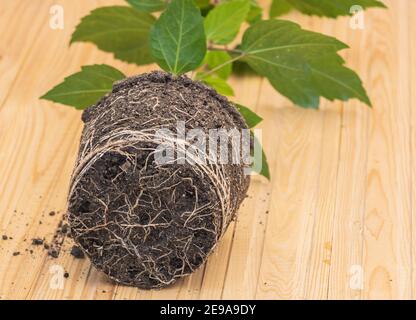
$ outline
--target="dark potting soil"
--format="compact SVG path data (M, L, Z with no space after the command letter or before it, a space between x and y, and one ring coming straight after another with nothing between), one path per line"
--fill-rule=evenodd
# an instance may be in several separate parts
M176 133L177 121L185 121L186 129L201 128L207 133L209 129L242 129L247 127L242 117L229 101L201 83L193 81L184 76L175 77L163 72L153 72L124 80L115 84L112 93L84 111L82 118L85 124L76 165L73 173L69 195L68 214L73 239L83 250L95 266L117 282L146 289L164 287L191 273L204 263L224 233L246 195L250 178L244 174L244 164L206 164L198 165L187 163L156 164L154 154L158 144L155 140L156 129L164 128Z

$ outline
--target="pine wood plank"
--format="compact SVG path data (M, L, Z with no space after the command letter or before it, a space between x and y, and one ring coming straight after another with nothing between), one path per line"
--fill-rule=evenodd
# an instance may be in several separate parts
M265 119L261 126L272 175L271 184L259 177L254 177L249 193L236 222L232 223L224 238L206 265L191 276L164 290L146 291L116 285L92 267L88 260L76 260L68 254L73 242L66 238L60 258L48 258L44 250L30 245L31 238L41 236L51 239L65 210L67 186L75 157L82 125L78 111L37 99L40 95L84 64L110 63L130 75L155 68L139 68L119 62L89 44L77 44L68 49L68 41L75 24L91 9L101 5L122 4L123 0L62 1L65 11L65 30L51 30L48 25L48 9L53 1L44 1L36 6L37 15L33 15L34 1L22 0L17 1L5 0L0 6L0 30L6 30L0 50L0 232L13 236L12 240L0 241L0 299L213 299L221 298L238 299L255 298L278 299L317 298L358 299L391 298L410 299L416 295L415 266L414 182L416 177L413 160L416 152L415 119L412 109L415 102L416 46L412 38L416 30L416 4L409 0L385 0L390 10L371 10L365 13L367 27L363 30L353 30L348 27L348 18L333 20L307 17L294 13L289 16L304 27L336 36L352 46L344 54L350 67L358 71L375 104L372 110L355 101L344 103L324 103L321 111L305 110L294 107L265 81L255 78L232 79L238 101L258 111ZM62 289L51 289L54 264L69 273ZM363 270L363 288L357 288L356 275L357 267ZM53 218L47 214L52 210L60 210ZM32 255L25 249L34 249ZM21 255L13 256L19 250Z
M409 90L410 98L410 110L411 132L411 160L412 182L411 198L412 212L412 240L411 244L412 248L412 268L411 272L412 280L412 294L411 298L415 300L416 294L416 210L415 212L416 204L416 195L415 193L416 189L414 185L416 181L416 162L415 164L416 156L416 113L414 110L416 103L416 43L413 38L416 31L416 23L412 23L416 20L416 2L409 2L409 5L407 13L409 21L409 29L407 35L410 47L409 65L410 77L409 82L410 86Z
M366 203L364 222L364 247L363 266L365 274L365 284L363 295L365 299L392 298L406 299L411 297L411 214L410 135L409 72L409 55L407 1L389 1L389 11L384 11L372 16L371 44L374 50L362 52L368 59L370 74L370 89L374 105L370 119L369 128Z

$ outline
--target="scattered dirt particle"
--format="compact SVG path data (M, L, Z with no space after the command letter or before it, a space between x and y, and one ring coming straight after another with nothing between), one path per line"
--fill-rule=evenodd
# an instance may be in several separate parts
M40 238L36 238L32 239L32 245L36 245L36 246L44 244L44 240Z
M58 227L53 237L52 241L48 244L44 244L44 248L48 251L48 255L54 258L58 258L59 255L61 250L62 245L66 236L69 231L69 225L61 220L58 225Z
M64 278L69 278L69 273L67 272L64 273Z
M13 256L17 256L21 254L20 253L19 251L16 252L15 253L14 251Z
M77 259L81 259L85 258L85 254L84 253L78 246L74 245L71 250L71 252L70 252L72 256L73 256Z
M56 212L54 211L50 211L49 214L49 216L55 216Z
M8 236L7 235L3 235L2 238L2 240L8 240Z
M49 253L47 254L53 258L58 258L59 256L59 252L54 248L50 248L48 252Z
M61 231L63 234L67 234L69 230L69 228L68 224L63 224L61 230Z

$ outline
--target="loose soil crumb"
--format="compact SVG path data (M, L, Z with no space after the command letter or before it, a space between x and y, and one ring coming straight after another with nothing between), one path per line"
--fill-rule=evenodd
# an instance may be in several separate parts
M58 250L54 248L50 248L48 251L48 255L53 258L58 258L59 256L59 252Z
M37 245L35 246L42 245L43 245L44 241L43 239L39 238L36 238L32 239L32 245Z
M69 229L69 228L68 224L63 224L61 228L61 233L65 235L68 233Z
M67 272L64 273L64 278L69 278L69 273Z
M44 244L44 248L48 250L48 255L53 258L58 258L61 250L62 245L65 239L65 237L69 231L69 227L67 223L65 223L61 220L58 225L58 227L54 235L51 243L49 244ZM61 218L64 219L65 217Z
M49 214L49 216L55 216L56 212L54 211L50 211Z
M84 253L78 246L74 245L71 250L70 254L76 258L77 259L83 259L85 258L85 254Z
M8 240L8 236L6 235L2 235L2 240Z
M16 252L15 253L14 251L13 256L17 256L21 254L20 253L19 251Z
M115 84L112 92L95 105L85 110L82 116L85 126L82 135L79 154L71 181L68 208L72 235L76 243L80 245L95 266L117 282L146 289L163 287L172 284L178 279L193 272L204 263L224 233L246 195L250 178L244 174L245 165L225 164L183 164L173 163L162 165L155 163L154 154L159 142L155 130L162 128L176 132L177 121L186 122L186 130L199 128L208 133L208 129L247 129L246 124L234 105L211 89L184 76L175 77L163 72L153 72L124 80Z

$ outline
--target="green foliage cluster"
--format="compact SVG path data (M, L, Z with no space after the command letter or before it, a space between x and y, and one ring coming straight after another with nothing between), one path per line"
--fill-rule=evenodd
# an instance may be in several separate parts
M303 29L295 23L275 18L296 9L304 14L331 17L349 15L351 6L359 5L363 8L384 7L383 3L377 0L273 0L269 12L269 19L263 20L263 10L256 0L126 0L126 6L113 6L97 8L83 18L72 35L71 42L92 42L101 50L113 53L115 58L130 63L142 65L156 62L162 69L176 75L191 72L194 78L204 82L224 95L234 96L233 89L227 82L237 63L244 65L259 75L268 79L276 90L297 105L306 108L318 108L321 98L345 101L355 97L371 107L371 102L357 74L347 67L338 52L348 46L335 38ZM81 71L68 77L41 98L83 109L92 104L111 89L112 83L125 77L121 72L108 65L83 66ZM258 124L262 119L245 106L237 106L249 124ZM243 25L248 25L239 44L236 40Z

